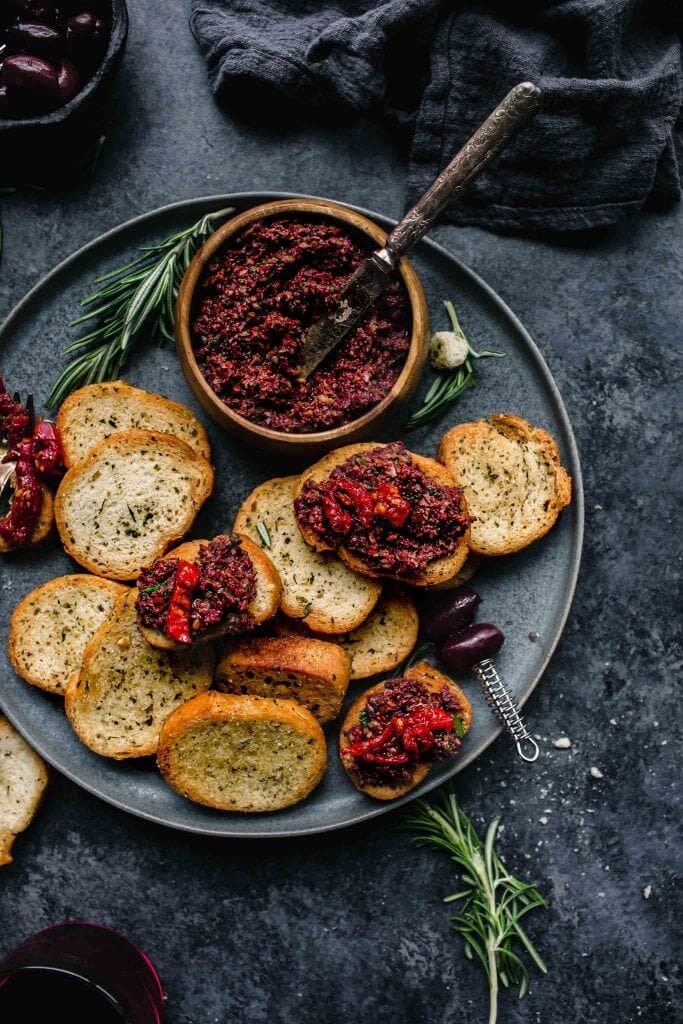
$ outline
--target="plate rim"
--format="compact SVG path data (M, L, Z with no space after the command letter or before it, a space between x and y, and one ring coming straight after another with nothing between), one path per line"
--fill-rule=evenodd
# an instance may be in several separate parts
M432 238L426 237L419 243L432 248L442 257L454 263L512 324L532 356L559 413L571 469L573 487L572 502L575 516L568 586L565 591L564 605L554 637L545 649L543 660L518 701L521 708L538 686L563 635L576 590L583 550L585 523L585 504L580 456L570 418L560 391L541 351L517 315L489 284L448 249ZM43 744L25 736L13 713L0 706L0 711L48 763L76 785L117 809L158 825L184 832L222 839L264 840L292 838L323 834L358 825L397 809L450 781L484 753L501 734L502 726L496 725L483 745L454 761L452 770L444 776L425 780L420 786L395 800L369 805L351 819L315 826L250 833L230 829L210 829L202 825L180 822L129 804L125 800L104 792L59 763L59 758L43 750ZM5 334L21 317L36 293L89 251L121 232L160 215L197 205L245 200L256 203L282 199L320 199L337 202L379 222L398 223L393 217L342 200L302 193L274 191L244 191L180 199L144 212L118 224L88 241L68 255L37 280L9 312L0 325L0 347Z

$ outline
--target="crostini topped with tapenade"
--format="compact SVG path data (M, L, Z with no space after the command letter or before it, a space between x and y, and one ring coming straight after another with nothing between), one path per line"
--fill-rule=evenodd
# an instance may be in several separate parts
M393 579L419 586L442 584L456 574L468 553L470 519L464 495L449 471L435 460L409 452L400 441L387 444L368 443L343 447L323 458L302 474L295 495L295 509L298 523L306 542L318 551L335 550L349 567L368 576Z
M198 540L182 544L144 570L138 578L136 608L140 627L149 644L164 649L177 650L224 635L241 635L249 632L275 614L280 604L281 588L278 573L264 552L248 538L235 534L219 536L210 541Z
M389 679L370 688L350 706L341 729L339 743L342 764L356 788L377 799L390 800L409 792L425 778L434 762L455 756L459 751L462 739L471 728L472 708L461 688L449 678L425 662L419 662L408 670L403 678Z

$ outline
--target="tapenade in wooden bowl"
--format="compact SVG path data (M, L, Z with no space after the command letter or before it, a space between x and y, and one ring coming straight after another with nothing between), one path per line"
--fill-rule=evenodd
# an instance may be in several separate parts
M192 391L207 412L233 435L262 449L303 457L319 455L345 444L369 438L402 410L417 385L427 356L429 328L427 303L418 277L408 260L401 260L397 278L375 302L364 319L305 382L298 377L303 341L308 328L324 315L341 286L370 251L383 244L387 234L374 223L351 209L324 200L296 199L262 204L232 219L211 236L193 259L180 288L176 311L176 345L181 364Z

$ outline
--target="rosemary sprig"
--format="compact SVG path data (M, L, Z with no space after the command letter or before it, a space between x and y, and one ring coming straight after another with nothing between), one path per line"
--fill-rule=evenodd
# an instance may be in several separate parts
M519 999L523 998L528 990L528 969L521 958L525 953L541 972L546 973L548 969L520 924L521 919L529 910L548 906L536 888L513 877L497 855L494 846L501 818L497 817L489 824L483 843L458 803L453 790L446 792L438 805L419 800L405 823L415 834L415 843L446 850L460 869L461 890L445 898L444 902L462 901L459 912L451 918L452 927L463 936L465 955L470 959L478 956L487 974L490 994L488 1024L495 1024L497 1016L499 983L506 987L512 984L519 985Z
M190 227L177 232L159 243L141 247L140 255L126 264L96 278L97 289L81 301L80 306L86 311L70 323L70 328L90 323L90 328L62 351L67 355L75 355L59 376L46 403L49 409L55 409L71 391L83 385L116 378L127 362L132 349L140 339L143 330L150 339L173 340L174 305L179 285L194 255L207 236L215 230L216 223L233 212L233 208L226 208L206 215Z
M262 521L258 521L256 525L257 526L257 530L262 541L264 546L267 548L271 548L271 537L267 525Z
M432 421L450 407L464 391L475 386L475 361L484 358L503 358L505 353L486 350L479 352L474 350L465 336L460 324L452 301L443 301L451 323L451 328L467 345L468 355L463 364L452 370L439 372L428 391L419 410L408 419L405 429L414 429Z

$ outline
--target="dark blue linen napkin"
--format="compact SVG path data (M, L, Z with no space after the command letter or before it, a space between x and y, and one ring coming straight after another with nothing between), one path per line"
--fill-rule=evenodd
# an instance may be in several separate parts
M646 206L668 206L681 197L681 107L683 90L680 47L681 7L667 0L473 0L459 3L436 0L193 0L192 29L207 61L211 85L220 100L244 106L246 98L266 119L290 110L347 110L387 119L411 134L407 202L412 204L510 87L526 78L538 82L545 95L544 110L446 216L450 221L512 231L569 231L607 226Z

